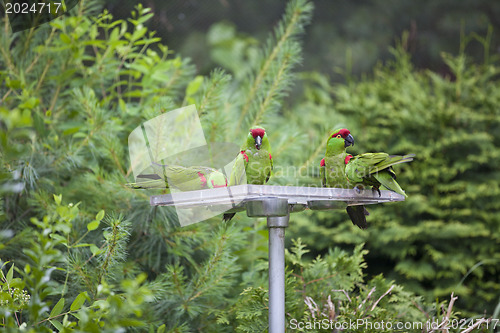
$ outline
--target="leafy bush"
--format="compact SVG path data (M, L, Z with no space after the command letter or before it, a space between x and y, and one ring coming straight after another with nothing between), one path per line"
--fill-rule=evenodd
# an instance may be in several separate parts
M451 328L457 328L460 318L452 310L456 298L452 296L451 301L432 305L425 305L422 299L411 292L405 291L403 287L385 279L381 274L367 280L363 277L366 264L363 257L369 252L363 249L363 244L356 246L353 252L347 252L338 248L330 249L326 255L317 257L313 260L306 259L304 255L309 252L300 239L292 240L293 246L286 253L287 270L286 275L286 321L287 331L327 332L334 330L354 332L377 332L394 329L399 325L403 325L408 331L429 332L445 325ZM268 291L261 287L249 287L242 292L234 306L227 312L221 312L218 322L224 324L231 324L236 332L267 332ZM467 328L476 325L476 331L488 332L484 319L477 318L462 325Z

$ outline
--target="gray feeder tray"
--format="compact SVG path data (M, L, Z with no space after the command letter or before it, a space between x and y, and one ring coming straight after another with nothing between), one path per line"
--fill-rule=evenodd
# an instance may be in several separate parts
M220 208L225 206L228 210L239 211L246 210L245 205L251 201L261 201L271 198L287 199L288 205L302 207L303 209L293 209L292 213L307 208L314 210L324 210L344 208L348 205L365 205L389 202L404 201L404 196L398 194L390 191L381 191L381 197L376 191L368 190L363 190L359 192L353 189L284 186L262 185L240 185L213 189L184 192L175 193L175 201L171 194L156 195L150 197L150 204L153 206L175 206L179 208L214 207ZM232 204L239 201L238 205Z

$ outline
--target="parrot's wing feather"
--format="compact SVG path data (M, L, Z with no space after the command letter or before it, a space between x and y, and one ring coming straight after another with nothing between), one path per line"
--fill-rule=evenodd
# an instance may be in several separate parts
M246 154L240 153L237 157L233 166L230 177L229 184L230 186L237 185L246 184L246 168L248 164L248 162L245 158Z
M413 160L414 154L404 155L403 156L397 155L389 155L385 153L364 153L356 156L350 160L346 167L346 173L350 179L358 177L364 178L381 171L389 168L394 165L402 163L409 162ZM395 176L394 172L390 170L391 173Z
M366 177L370 174L378 171L377 165L384 161L389 155L385 153L365 153L356 156L350 160L346 167L346 172L348 175L349 179L354 178L351 173L354 173L358 177L362 178Z
M197 190L206 188L207 184L207 180L212 172L217 170L208 167L200 166L187 167L172 165L165 165L156 163L152 163L152 166L156 174L162 178L162 182L167 185L162 186L176 188L182 191Z
M322 187L326 187L326 179L325 166L320 166L320 171L319 169L320 174L320 178Z
M270 163L271 165L271 172L272 174L273 167L273 163L272 154L269 148Z
M167 181L168 181L174 185L184 183L190 181L194 179L199 179L199 172L205 174L204 170L199 167L188 167L174 166L170 166L164 169L164 175Z
M246 168L248 164L248 158L249 157L245 158L246 154L240 152L236 158L230 175L229 182L229 186L246 184ZM223 213L223 221L228 222L234 217L236 213Z
M268 182L270 178L273 173L273 160L270 152L269 154L270 166L269 173L266 178L265 183L267 183Z

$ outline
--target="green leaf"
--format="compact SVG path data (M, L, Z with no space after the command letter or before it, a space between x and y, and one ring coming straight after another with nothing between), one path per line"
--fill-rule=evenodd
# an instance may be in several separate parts
M60 205L62 200L62 194L56 195L57 194L53 194L54 199L57 205Z
M94 256L99 254L102 253L103 250L97 247L96 245L92 244L90 245L90 249L92 253Z
M60 37L61 41L67 44L70 44L71 42L71 38L66 34L61 34Z
M88 296L87 297L87 292L82 292L77 296L73 302L70 307L70 310L73 311L79 310L84 303Z
M95 221L101 221L103 218L105 214L105 212L106 211L102 210L98 212L95 219L97 220Z
M88 231L91 231L97 229L99 225L99 221L93 221L89 223L88 222L87 227Z
M12 264L7 274L6 279L7 284L11 284L13 278L13 274L14 264Z
M13 288L23 289L25 285L25 283L22 279L18 278L13 278L10 284L10 287Z
M7 292L1 291L1 288L0 290L0 300L3 304L7 304L12 303L12 298L11 294Z
M132 34L131 40L133 40L134 41L139 39L145 35L147 31L147 29L141 26L137 26L137 27L134 31L133 36Z
M72 247L75 247L73 248L84 247L89 247L95 244L85 243L81 243L79 244L78 244Z
M122 101L124 100L120 98L119 101L119 105L121 110L125 112L126 110L127 112L127 107L124 101Z
M9 88L16 90L17 89L24 88L24 86L20 80L10 80L10 78L7 78L6 82L6 86Z
M157 333L164 333L166 329L166 327L164 323L163 326L162 324L159 328L158 326Z
M63 131L63 135L71 135L77 133L80 129L80 127L78 126L74 127L72 127L67 129Z
M187 96L191 96L197 92L203 82L203 76L197 76L194 80L189 83L186 89L186 94Z
M62 297L56 304L53 308L50 314L50 317L55 317L61 313L64 307L65 301L64 297L63 299Z
M49 320L49 321L58 331L62 331L64 328L62 324L58 321L54 320Z
M18 106L19 108L28 109L32 109L37 106L40 102L40 100L39 99L34 97L30 97L28 100L23 103L22 103Z

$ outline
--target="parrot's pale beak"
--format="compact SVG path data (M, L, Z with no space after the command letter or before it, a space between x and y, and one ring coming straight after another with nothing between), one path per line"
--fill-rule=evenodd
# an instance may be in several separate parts
M260 150L262 143L262 137L260 136L256 136L255 139L255 147L258 149L256 150Z
M354 145L354 139L352 135L350 134L349 133L345 139L345 148L347 148L347 147L352 145L353 147Z

